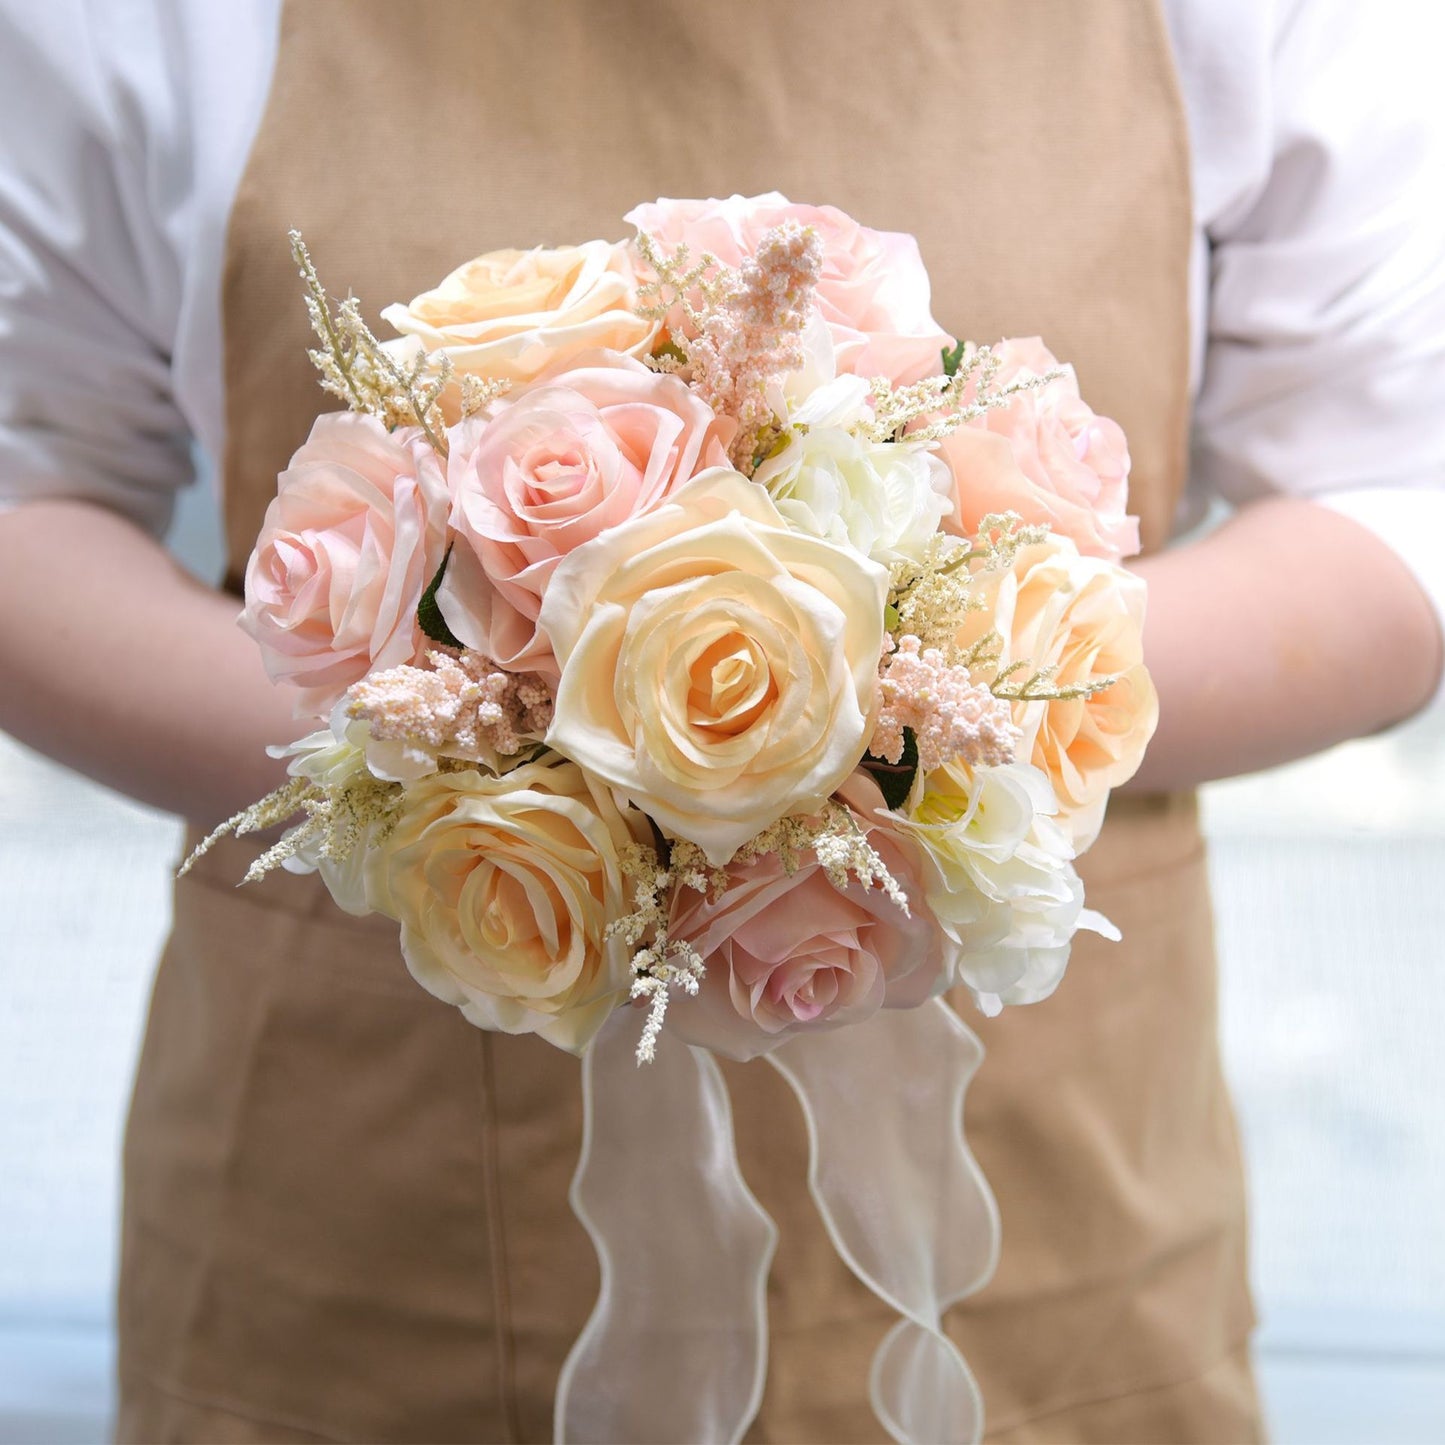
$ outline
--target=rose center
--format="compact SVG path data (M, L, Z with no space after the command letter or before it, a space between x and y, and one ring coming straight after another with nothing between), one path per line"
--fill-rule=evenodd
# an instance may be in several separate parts
M535 454L527 459L527 503L533 506L544 506L549 503L572 498L584 488L589 474L589 458L578 448L567 448L548 453Z
M693 725L721 735L734 736L752 726L777 695L777 688L764 657L753 640L739 633L730 633L714 641L700 653L691 668L688 702L689 720Z
M529 945L537 934L537 924L531 904L520 881L502 868L488 870L478 922L480 935L489 947L499 952Z

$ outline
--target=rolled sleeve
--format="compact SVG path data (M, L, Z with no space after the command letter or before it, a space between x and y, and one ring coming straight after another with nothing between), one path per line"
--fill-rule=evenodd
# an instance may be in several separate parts
M1431 600L1445 636L1445 586L1438 539L1445 531L1445 122L1431 69L1445 42L1445 14L1427 6L1361 6L1353 0L1300 0L1278 11L1257 173L1209 225L1210 267L1208 334L1193 435L1193 482L1237 504L1283 493L1315 499L1366 527L1396 551Z
M104 38L73 3L0 4L0 509L40 497L84 498L115 508L157 535L166 529L177 489L193 476L189 433L173 397L171 359L178 291L178 264L152 214L145 137L136 133L135 111L106 76L98 55Z

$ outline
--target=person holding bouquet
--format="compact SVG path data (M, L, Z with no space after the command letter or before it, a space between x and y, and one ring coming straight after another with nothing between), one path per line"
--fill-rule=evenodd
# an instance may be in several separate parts
M887 287L880 235L917 235L943 334L1043 336L1083 386L961 440L989 455L1026 456L984 510L1040 511L1096 556L1131 552L1128 516L1108 503L1128 470L1150 600L1143 650L1160 699L1155 742L1079 870L1124 943L1083 942L1054 997L974 1022L990 1054L969 1098L969 1137L1002 1204L1005 1245L996 1280L949 1320L984 1389L992 1440L1256 1439L1241 1165L1217 1052L1208 896L1192 788L1391 725L1423 708L1440 685L1442 581L1430 537L1445 517L1445 442L1434 403L1445 375L1445 221L1429 178L1443 142L1424 84L1375 18L1317 0L1281 12L1246 6L770 5L317 5L259 0L243 7L0 7L5 104L22 120L0 135L0 647L9 675L0 724L90 774L207 827L282 780L262 748L294 737L291 703L235 624L243 573L281 474L328 401L310 381L286 231L294 227L367 302L393 301L397 326L440 347L484 342L513 305L474 270L441 296L429 289L469 254L612 233L639 195L791 196L859 218L824 241L844 281ZM591 1252L565 1201L581 1128L576 1066L533 1036L478 1033L406 979L393 931L334 911L312 877L236 894L244 846L227 844L177 886L175 929L158 977L129 1129L120 1313L121 1439L546 1439L558 1369L597 1291ZM728 1069L744 1173L784 1235L768 1301L773 1346L756 1439L874 1439L862 1378L885 1316L849 1277L805 1206L803 1128L777 1078L748 1064ZM157 544L196 438L220 465L227 538L227 590L215 595L180 575ZM551 344L600 308L535 262L536 331ZM1209 537L1168 548L1211 493L1239 509ZM360 589L353 601L377 622L387 599Z

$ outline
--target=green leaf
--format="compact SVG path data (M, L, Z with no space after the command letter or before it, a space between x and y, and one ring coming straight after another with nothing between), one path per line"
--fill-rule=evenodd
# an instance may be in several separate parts
M962 340L958 340L952 349L944 348L941 352L944 375L950 379L955 376L962 362L966 343Z
M897 764L869 755L865 757L863 765L879 787L887 807L895 811L904 804L912 788L919 762L916 738L912 730L905 727L903 734L904 744L900 760Z
M464 645L448 627L436 599L436 593L443 579L453 549L450 544L440 566L421 597L417 610L418 623L425 635L437 642L462 651Z

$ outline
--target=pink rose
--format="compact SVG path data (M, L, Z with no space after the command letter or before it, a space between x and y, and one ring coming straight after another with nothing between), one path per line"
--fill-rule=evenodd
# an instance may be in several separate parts
M914 236L871 230L835 207L792 204L777 191L754 197L732 196L725 200L661 200L636 207L623 218L670 250L685 242L694 256L707 250L731 268L753 253L768 230L790 220L815 228L823 248L823 271L815 296L819 311L828 324L838 356L838 371L869 377L885 376L897 386L941 372L941 350L952 343L931 316L930 282Z
M1022 393L1007 407L995 409L941 441L940 452L955 476L957 509L947 529L971 536L985 514L1014 511L1027 522L1044 524L1074 542L1083 554L1115 560L1139 551L1138 519L1126 514L1129 455L1123 430L1111 419L1096 415L1081 398L1073 367L1065 367L1063 376L1041 389ZM1005 340L993 348L1003 361L994 381L1000 387L1026 373L1041 375L1060 364L1038 337Z
M352 412L321 415L283 473L247 568L242 626L259 644L271 679L298 687L297 715L325 716L348 687L371 671L412 662L426 642L416 623L417 605L444 553L447 492L439 461L417 428L389 432L371 416Z
M453 496L451 523L458 538L437 600L456 637L512 670L536 671L554 679L560 674L548 637L536 629L541 600L554 570L564 556L605 530L654 509L675 489L706 467L725 464L733 423L722 421L677 378L652 372L638 361L601 353L585 368L566 371L507 400L490 420L472 418L452 430L448 480Z
M676 891L669 933L692 943L704 957L706 974L696 998L679 998L669 1012L667 1027L686 1041L741 1060L766 1052L795 1033L861 1022L882 1007L913 1007L929 998L946 980L951 945L926 910L918 863L910 840L882 825L875 815L884 807L876 786L863 774L854 774L843 790L870 842L911 901L907 914L878 887L866 889L852 879L842 891L833 885L813 855L790 877L776 855L727 866L730 887L715 903L690 888Z

